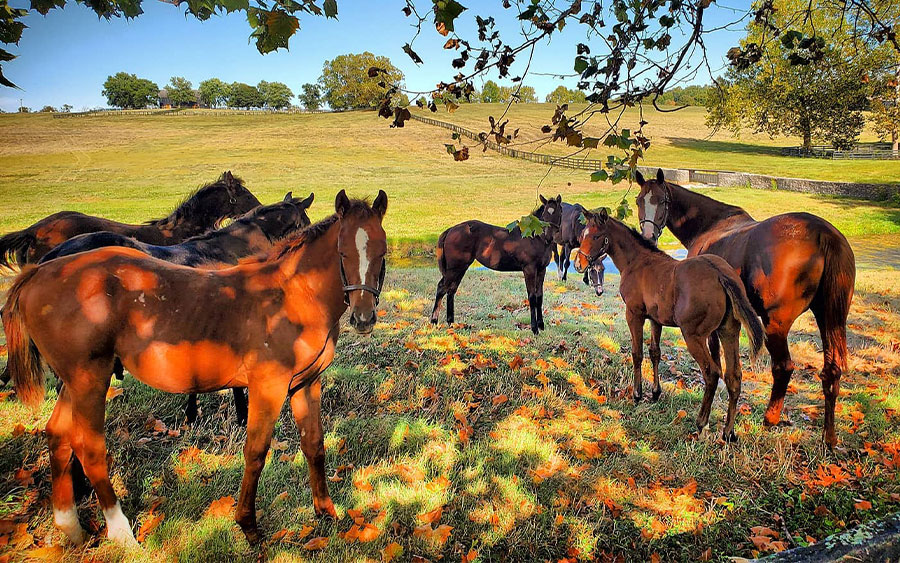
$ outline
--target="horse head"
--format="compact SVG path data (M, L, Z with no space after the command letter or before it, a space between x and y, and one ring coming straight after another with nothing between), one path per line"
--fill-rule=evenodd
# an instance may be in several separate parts
M656 179L646 180L640 171L636 171L636 180L641 189L636 198L641 234L646 240L656 243L662 233L668 219L671 196L662 169L658 169Z
M358 333L367 334L372 332L377 318L376 311L386 271L386 261L385 257L387 249L386 234L381 224L387 209L388 197L382 189L371 206L364 202L349 199L343 189L337 195L335 203L336 213L340 220L340 230L338 236L338 249L345 302L350 307L350 324Z

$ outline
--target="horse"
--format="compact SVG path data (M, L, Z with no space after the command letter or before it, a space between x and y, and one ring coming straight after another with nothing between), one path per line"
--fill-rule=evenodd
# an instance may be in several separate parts
M842 371L847 369L846 322L853 296L856 270L854 253L845 237L830 222L809 213L786 213L758 222L740 207L725 204L665 180L662 170L658 170L655 180L647 180L638 172L635 178L642 189L636 198L644 238L655 241L666 226L688 250L688 255L714 254L722 257L740 274L751 303L765 326L766 346L772 358L773 387L763 423L768 427L780 424L786 390L794 369L787 341L789 332L796 318L809 308L813 312L821 335L824 360L820 376L825 399L823 440L830 449L838 443L834 428L835 410ZM712 348L716 355L718 348L714 342Z
M580 245L579 236L583 229L582 218L584 207L579 204L562 203L560 227L554 236L553 258L558 268L558 279L566 282L572 251ZM560 252L557 246L562 247Z
M559 228L561 196L547 200L540 194L541 205L531 214L548 224L538 236L525 237L518 226L511 230L475 220L466 221L447 229L440 235L436 251L441 278L437 286L435 301L431 317L432 324L437 324L443 296L447 297L446 319L448 324L453 324L455 294L464 275L471 264L476 260L484 266L496 271L523 271L531 316L531 330L535 334L544 329L542 305L543 299L543 283L547 266L551 258L554 232Z
M575 260L576 271L585 271L590 264L608 254L621 273L620 294L625 303L626 319L631 335L634 376L633 397L636 403L642 399L643 330L645 320L650 320L651 328L650 354L654 387L651 400L657 401L661 394L658 367L660 359L659 342L663 326L679 326L689 352L699 364L705 383L704 395L696 423L698 431L702 431L708 422L713 399L722 371L719 357L711 354L708 344L711 334L717 334L725 351L724 379L729 397L727 412L722 436L725 441L735 441L734 424L742 380L739 342L741 325L745 328L750 342L751 354L754 358L763 345L763 327L751 305L738 275L722 258L713 255L677 260L664 253L634 230L609 216L604 208L597 213L585 212L587 222Z
M350 308L349 324L357 333L370 334L375 326L378 301L385 275L386 234L381 224L389 201L382 190L372 204L348 198L343 189L335 199L335 213L282 243L266 258L219 270L199 270L162 261L130 248L109 247L61 258L23 270L9 291L2 318L8 341L10 370L19 400L36 409L45 395L42 365L44 360L65 383L46 428L50 452L54 517L56 525L76 544L84 540L73 497L73 466L79 464L95 490L106 521L109 539L134 546L134 535L109 480L104 425L106 397L115 357L119 357L132 375L147 385L172 393L209 392L231 387L246 387L249 392L249 413L244 451L245 467L234 518L250 543L260 540L254 499L281 406L289 398L309 470L315 514L337 517L327 486L321 411L321 373L333 362L342 314Z
M245 188L241 180L227 171L218 180L195 191L167 217L139 225L127 224L71 211L63 211L53 214L22 230L13 232L0 237L0 266L7 268L35 263L56 246L79 234L103 231L121 234L149 244L160 245L172 245L216 227L224 219L237 217L260 205L258 199Z
M288 192L282 202L258 207L244 214L226 227L190 238L180 244L169 246L151 245L117 233L105 232L88 233L76 236L57 246L41 258L39 264L64 256L109 246L130 247L149 255L172 263L193 267L214 268L237 264L240 258L266 252L278 242L310 224L306 211L312 203L314 194L303 200L294 197ZM238 423L246 424L247 410L246 398L242 389L234 388L233 393ZM188 424L194 424L198 415L197 394L190 394L186 408L186 419ZM123 375L123 366L117 358L114 367L114 374L121 380Z

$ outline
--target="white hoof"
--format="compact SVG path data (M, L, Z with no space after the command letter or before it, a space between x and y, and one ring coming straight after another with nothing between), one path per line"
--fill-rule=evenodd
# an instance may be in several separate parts
M54 509L54 520L57 527L67 536L71 543L77 546L81 545L84 540L84 533L79 521L75 507L63 510Z
M108 539L116 543L125 547L135 547L139 545L135 538L128 520L121 510L120 504L117 500L116 506L103 510L107 526L107 535Z

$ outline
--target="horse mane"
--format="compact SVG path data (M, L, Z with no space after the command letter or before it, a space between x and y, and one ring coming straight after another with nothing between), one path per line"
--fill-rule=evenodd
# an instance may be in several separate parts
M339 218L337 214L333 214L311 225L302 230L295 236L283 240L272 249L264 260L277 260L320 238ZM345 215L355 215L367 218L376 214L366 199L355 199L350 201L350 206L345 211Z
M167 216L160 219L147 221L145 224L150 225L159 225L167 223L177 223L180 219L195 214L200 206L200 202L207 193L225 187L225 172L216 180L206 184L196 189L188 194L177 204L175 209ZM243 186L243 181L234 175L233 179L238 185Z

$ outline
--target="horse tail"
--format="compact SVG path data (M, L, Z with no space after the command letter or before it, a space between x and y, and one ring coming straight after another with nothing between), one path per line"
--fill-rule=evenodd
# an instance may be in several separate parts
M27 250L35 243L35 236L27 229L13 232L0 237L0 266L10 269L13 269L16 265L21 266L25 264L27 259L26 254Z
M846 323L854 291L856 268L854 254L849 244L843 236L837 233L835 235L824 237L821 250L825 261L818 289L812 301L812 307L820 329L825 357L825 367L831 363L846 371L848 358L846 334Z
M744 286L740 279L734 271L727 271L717 267L719 271L719 280L731 303L734 314L746 331L750 345L751 357L754 362L764 343L765 334L763 325L759 317L751 305Z
M436 254L438 262L439 269L442 275L445 273L447 267L446 260L444 252L444 247L445 241L448 231L444 231L439 237L436 249Z
M19 400L32 408L37 408L43 400L45 392L43 367L40 354L28 333L19 304L22 289L37 271L36 266L23 271L10 289L2 314L2 318L8 346L8 360L7 367Z

